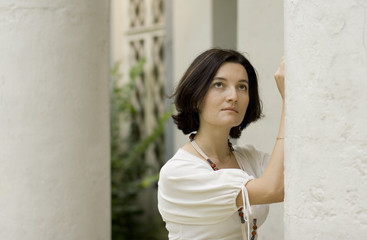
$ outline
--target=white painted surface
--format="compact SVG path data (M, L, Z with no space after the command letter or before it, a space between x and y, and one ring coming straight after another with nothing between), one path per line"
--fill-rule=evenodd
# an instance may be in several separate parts
M263 110L265 117L244 130L237 144L252 144L257 148L270 154L272 152L279 127L282 103L273 75L278 67L281 58L284 54L283 49L283 1L279 0L268 0L262 1L242 0L238 2L238 50L246 53L252 63L258 72L260 97L263 103ZM258 240L282 240L284 237L283 208L283 203L271 204L268 218L265 222L259 229Z
M124 5L128 3L127 1L115 0L111 0L110 3L111 28L110 37L110 44L111 52L110 50L111 63L112 65L118 62L120 63L120 70L124 67L121 66L124 62L124 51L123 47L124 37L125 28L129 20L126 13L129 12L125 10L128 8Z
M366 125L367 113L367 83L366 79L367 71L367 1L344 1L340 0L316 1L295 1L287 0L285 6L285 31L287 91L286 124L286 188L285 211L285 240L328 239L365 239L367 231L367 187L366 182L367 160L367 129Z
M38 0L30 1L19 1L3 0L0 4L0 169L0 239L8 240L91 239L110 239L109 123L108 82L109 5L107 1L86 0L78 1L67 0L51 1Z
M172 46L173 50L173 76L174 86L175 88L186 70L194 59L202 52L210 48L212 44L212 17L211 13L212 5L212 0L175 0L172 5L173 9L173 42ZM176 126L174 135L176 148L175 148L174 152L188 141L188 136L177 130Z

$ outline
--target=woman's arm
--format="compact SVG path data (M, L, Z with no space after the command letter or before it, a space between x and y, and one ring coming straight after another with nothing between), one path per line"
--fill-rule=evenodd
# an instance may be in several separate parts
M281 61L280 65L277 71L274 76L277 84L278 89L282 98L283 105L279 129L277 138L268 164L263 174L258 178L250 181L246 184L246 188L248 192L249 198L251 205L260 204L272 203L279 202L283 201L284 197L284 96L285 98L284 89L284 56ZM240 192L236 200L238 206L242 206L242 193Z

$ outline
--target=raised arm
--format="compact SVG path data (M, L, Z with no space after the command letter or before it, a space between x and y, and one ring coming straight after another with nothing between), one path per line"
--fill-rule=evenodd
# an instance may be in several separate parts
M246 188L248 192L251 205L260 204L272 203L279 202L283 201L284 197L284 96L285 98L284 90L284 56L281 60L280 65L277 71L274 76L277 84L278 89L282 98L282 111L279 129L278 133L272 153L268 164L263 174L258 178L250 181L246 184ZM242 206L242 194L240 193L236 200L238 206Z

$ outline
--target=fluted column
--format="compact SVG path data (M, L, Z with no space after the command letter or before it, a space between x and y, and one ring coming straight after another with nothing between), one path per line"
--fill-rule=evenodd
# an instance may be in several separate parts
M110 239L109 142L108 70L109 66L109 1L85 0L68 0L46 1L42 0L24 1L3 0L0 4L0 197L0 239L8 240L93 239Z

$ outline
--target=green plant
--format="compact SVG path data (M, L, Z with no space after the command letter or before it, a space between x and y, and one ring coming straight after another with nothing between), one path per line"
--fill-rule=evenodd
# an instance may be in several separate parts
M159 216L153 217L148 217L138 197L147 189L155 187L158 179L158 169L146 163L144 154L149 147L162 137L165 123L171 115L171 111L162 115L152 133L146 137L142 138L134 121L136 111L130 101L135 87L136 78L142 74L145 61L141 59L136 66L131 69L129 82L120 87L116 84L120 76L119 71L119 63L115 64L111 71L111 80L112 84L111 89L111 192L112 240L157 239L161 239L168 238L163 223ZM127 134L122 135L120 131L121 121L129 122L129 130ZM157 208L152 210L157 212ZM159 165L162 163L155 163Z

